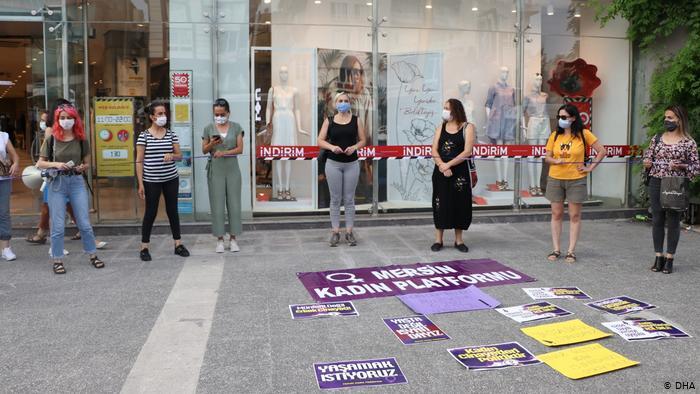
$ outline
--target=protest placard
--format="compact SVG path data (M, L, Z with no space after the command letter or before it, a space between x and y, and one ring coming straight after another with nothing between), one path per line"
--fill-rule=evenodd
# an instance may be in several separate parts
M343 316L358 316L359 314L355 308L353 303L349 301L344 302L307 304L300 304L288 305L293 319L313 318L318 317Z
M630 360L623 356L606 348L596 343L548 353L536 356L537 358L565 376L571 379L579 379L625 368L639 364L638 362Z
M485 293L476 286L471 286L465 289L424 293L400 295L397 297L415 312L422 314L431 314L456 312L496 308L500 303L499 301Z
M618 296L588 303L586 305L593 308L616 315L622 315L639 311L656 308L656 306L637 300L627 296Z
M577 287L543 287L539 288L522 288L533 300L554 299L590 299L590 297L580 289Z
M603 322L602 325L609 329L628 341L651 340L675 338L687 338L691 336L668 322L658 319L656 320L628 320L608 322Z
M395 358L390 358L350 361L345 361L325 363L315 363L314 368L317 382L320 389L334 389L365 386L386 385L408 383Z
M495 310L503 315L508 317L520 323L539 320L572 315L572 313L548 302L538 302L540 303L535 303L511 307L501 308L496 308Z
M397 318L383 319L387 326L403 344L407 345L449 339L449 336L446 334L425 316L419 315L417 316L403 317Z
M533 354L517 342L509 342L505 343L464 347L449 349L447 350L457 361L470 370L486 370L499 369L516 366L521 366L539 364L540 362Z
M583 342L604 338L610 336L611 334L603 332L595 328L584 323L579 318L567 321L547 324L523 328L520 330L527 335L535 339L546 346L558 346Z

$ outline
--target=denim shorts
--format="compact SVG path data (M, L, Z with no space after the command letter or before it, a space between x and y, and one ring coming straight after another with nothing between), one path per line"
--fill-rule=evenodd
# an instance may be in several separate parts
M548 176L545 197L551 202L562 202L567 201L571 203L582 203L587 200L588 194L586 177L572 180L562 180L549 177Z

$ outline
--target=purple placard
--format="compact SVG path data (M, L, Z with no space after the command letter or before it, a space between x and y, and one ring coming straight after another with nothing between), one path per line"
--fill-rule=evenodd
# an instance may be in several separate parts
M516 366L532 365L541 363L533 354L517 342L508 342L506 343L464 347L449 349L447 350L457 361L470 370L482 370L499 369Z
M320 389L334 389L364 386L384 385L408 383L395 358L390 358L350 361L345 361L326 363L314 363L314 366L317 382Z
M651 320L625 320L626 323L644 331L646 333L656 335L658 339L675 338L688 338L690 335L669 323L659 319L655 319Z
M470 286L467 288L448 291L439 291L428 293L424 293L400 295L398 297L402 302L411 308L414 312L422 314L431 314L457 312L487 309L495 308L500 305L499 301L485 293L476 286Z
M656 308L656 306L637 300L627 296L619 296L588 303L586 305L593 308L616 315L622 315L630 313L642 311L643 310Z
M342 316L358 316L359 314L356 310L353 303L350 301L343 302L307 304L300 304L288 305L293 319L298 319L319 317Z
M508 317L520 323L540 320L571 315L572 313L548 302L538 302L540 303L535 303L511 307L501 308L496 308L495 310L503 315Z
M425 316L419 315L417 316L403 317L397 318L383 319L388 328L392 330L396 337L405 345L442 340L451 338L446 334Z
M493 260L487 259L463 260L429 263L419 263L407 265L396 265L316 272L301 272L296 274L315 301L343 301L367 298L394 296L405 294L461 289L473 285L480 287L511 284L535 281L535 279Z

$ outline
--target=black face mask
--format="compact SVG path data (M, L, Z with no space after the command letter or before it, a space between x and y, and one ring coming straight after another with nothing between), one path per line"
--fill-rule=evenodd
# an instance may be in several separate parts
M668 131L675 131L678 126L679 125L675 122L667 120L664 120L664 128Z

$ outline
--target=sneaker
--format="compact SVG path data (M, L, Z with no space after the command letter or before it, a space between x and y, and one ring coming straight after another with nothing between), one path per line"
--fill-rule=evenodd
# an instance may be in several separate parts
M338 244L340 240L340 234L338 233L332 233L329 242L330 247L337 247Z
M102 249L106 247L108 243L104 241L98 241L96 244L96 249Z
M2 249L2 258L3 258L7 261L12 261L16 259L16 255L15 255L10 247L9 247Z
M223 240L218 240L217 243L215 251L217 253L222 253L225 251L224 244Z
M238 245L236 240L235 239L231 239L230 242L230 251L233 252L239 252L240 250L239 246Z
M69 255L69 251L65 249L63 251L64 256L65 256ZM49 257L51 257L51 249L49 249L48 252Z
M357 244L357 242L352 232L349 232L345 234L345 239L349 246L356 246Z
M152 259L151 254L150 256L149 249L147 248L143 248L140 252L140 259L143 261L151 261Z
M185 245L178 245L174 250L174 254L178 255L182 257L186 257L190 256L190 254L188 250L183 246Z

